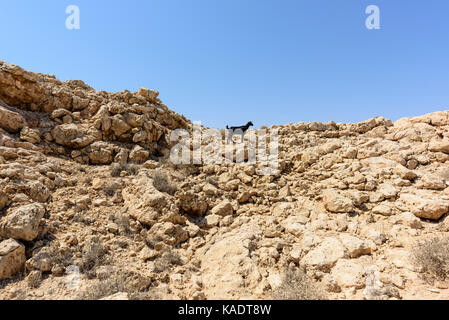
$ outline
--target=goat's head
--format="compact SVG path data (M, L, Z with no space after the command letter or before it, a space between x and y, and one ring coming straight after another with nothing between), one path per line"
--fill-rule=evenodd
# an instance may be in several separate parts
M253 126L255 125L253 124L250 120L247 124L248 127Z

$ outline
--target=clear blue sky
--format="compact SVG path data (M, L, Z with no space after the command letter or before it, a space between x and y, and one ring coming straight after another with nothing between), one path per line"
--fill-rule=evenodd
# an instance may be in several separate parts
M449 1L445 0L181 0L129 0L125 1L87 0L3 0L0 5L0 59L17 64L31 71L55 74L60 80L81 79L98 90L119 91L126 89L134 91L143 86L159 90L161 99L172 109L191 119L212 127L243 124L252 119L255 126L313 121L357 122L379 115L393 119L449 109ZM381 30L368 30L365 26L365 8L372 3L381 9ZM81 13L80 30L69 30L65 28L66 8L70 4L78 5Z

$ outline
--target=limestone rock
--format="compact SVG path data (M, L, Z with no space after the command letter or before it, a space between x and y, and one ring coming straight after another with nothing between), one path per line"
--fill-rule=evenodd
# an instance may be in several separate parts
M155 102L155 101L159 94L159 92L154 90L150 90L146 88L142 87L142 89L141 87L137 93L137 94L143 97L148 101L151 102Z
M356 258L362 255L366 255L371 253L371 249L369 248L365 242L354 236L352 236L348 234L340 234L340 239L344 246L346 247L348 255L352 258Z
M23 140L33 144L37 144L41 142L41 134L39 130L35 129L31 129L27 127L25 127L21 130L20 134L20 138Z
M339 240L335 238L328 237L321 242L317 247L313 249L302 259L302 263L306 266L316 268L323 271L329 271L336 263L340 259L345 257L346 253L345 248Z
M222 216L232 215L234 210L232 204L227 200L225 200L223 201L212 209L211 208L211 213L214 214Z
M0 235L4 237L23 240L28 241L32 241L38 236L39 232L39 224L45 213L45 208L40 204L34 203L27 205L23 206L13 211L0 220Z
M429 147L428 147L430 151L437 152L449 153L449 139L443 139L441 140L433 140L430 142Z
M56 256L51 247L44 247L38 249L34 251L32 257L26 261L26 266L28 270L38 270L43 272L47 272L51 271L55 263Z
M28 124L27 123L24 117L10 108L4 103L0 100L0 128L2 128L8 132L15 133L19 131L24 127Z
M100 141L99 141L92 143L87 149L88 155L91 163L94 164L108 164L112 163L113 159L113 146L108 143Z
M443 200L438 196L430 192L422 191L421 192L411 193L404 193L400 195L399 202L409 211L413 213L416 217L422 218L436 220L440 219L443 215L449 211L449 201Z
M12 239L8 239L0 242L0 280L6 279L20 271L24 266L26 258L25 255L25 247L18 242Z
M203 216L206 212L208 208L208 204L205 200L200 197L199 197L192 192L184 192L179 194L179 198L178 203L179 207L188 214L194 216Z
M149 155L149 151L148 151L138 145L133 148L129 155L129 159L133 162L138 163L142 163L149 159Z
M341 259L337 261L335 266L332 270L331 275L336 281L340 287L353 287L359 289L364 287L364 280L365 270L362 265L359 264L352 260L345 259Z
M325 208L329 211L335 213L345 213L352 212L354 209L353 202L348 198L342 195L337 191L336 190L328 189L323 192L323 199Z
M202 282L209 285L203 290L208 299L234 299L238 297L251 297L253 294L252 290L256 287L261 278L256 265L250 256L250 252L245 245L245 240L249 240L255 236L259 231L257 226L251 224L238 229L231 233L225 235L208 249L204 254L201 260L201 266Z

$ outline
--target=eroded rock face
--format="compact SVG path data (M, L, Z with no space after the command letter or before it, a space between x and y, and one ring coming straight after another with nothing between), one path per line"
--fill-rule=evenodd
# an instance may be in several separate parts
M259 232L254 225L247 225L229 234L225 234L222 238L215 242L204 254L201 261L201 266L202 282L208 284L204 291L207 299L233 299L252 296L252 288L254 289L261 277L256 265L251 258L249 249L247 243L256 238Z
M64 83L49 75L35 74L24 70L17 66L0 61L0 128L10 133L20 133L20 139L33 145L39 145L45 154L59 154L58 146L80 150L74 153L68 150L77 162L97 164L111 164L110 155L100 150L98 143L112 142L116 148L123 147L122 143L128 144L126 149L133 162L143 162L159 148L158 143L167 144L160 138L172 130L181 128L185 129L190 125L188 120L168 109L158 98L158 92L144 88L135 93L123 92L112 94L95 91L81 81L68 81ZM39 116L33 112L43 112ZM135 142L140 144L136 150Z
M167 212L170 208L169 203L164 195L156 189L154 188L152 179L145 174L141 174L136 177L131 185L123 191L124 202L128 209L131 216L142 224L150 227L157 223L163 214Z
M61 294L76 300L75 290L60 288L60 277L75 280L79 267L81 291L95 288L99 281L110 281L131 299L138 297L146 291L164 299L271 299L275 289L281 287L287 268L304 268L312 283L323 288L331 299L428 298L420 288L421 271L409 262L415 242L443 235L448 231L449 191L449 154L447 146L449 127L449 110L393 122L380 117L357 123L301 123L270 127L279 131L279 171L265 177L257 164L172 165L167 157L174 142L167 141L171 131L180 128L191 129L189 121L166 107L158 97L159 92L143 88L134 93L126 91L116 93L98 92L80 81L61 82L52 76L28 72L0 61L0 161L0 274L7 278L23 268L26 248L29 277L10 284L0 291L0 298L14 298L15 291L34 281L45 279L45 286L58 286L57 295L46 289L44 298L58 299ZM118 269L126 279L116 279ZM446 289L439 289L442 297Z
M26 260L25 253L25 247L21 244L13 239L9 239L0 242L0 280L6 279L23 269Z

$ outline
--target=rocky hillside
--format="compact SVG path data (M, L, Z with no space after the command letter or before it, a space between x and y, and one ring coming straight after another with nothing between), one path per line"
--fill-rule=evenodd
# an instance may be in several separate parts
M449 221L446 217L449 207L449 110L393 122L381 117L354 124L313 122L271 127L279 129L279 171L271 176L258 175L257 165L239 164L174 166L168 158L170 147L167 138L173 129L191 129L190 121L170 110L158 98L158 92L143 88L134 93L127 91L115 93L98 92L80 81L59 81L54 76L28 72L14 65L0 61L0 299L263 299L280 298L379 299L448 299L449 254L444 241L449 231Z

